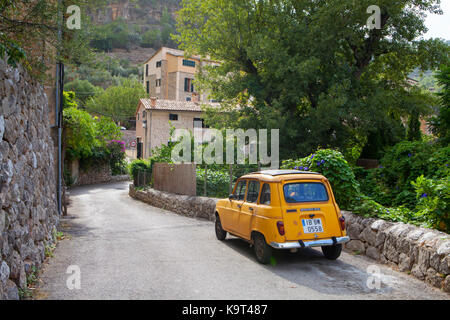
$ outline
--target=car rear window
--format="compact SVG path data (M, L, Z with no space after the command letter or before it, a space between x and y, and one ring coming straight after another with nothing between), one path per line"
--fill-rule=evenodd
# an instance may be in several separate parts
M328 194L325 187L322 183L290 183L284 185L284 196L287 203L296 203L313 202L317 202L328 201Z

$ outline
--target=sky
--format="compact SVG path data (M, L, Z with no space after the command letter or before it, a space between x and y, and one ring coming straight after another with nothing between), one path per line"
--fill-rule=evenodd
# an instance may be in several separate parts
M428 17L426 19L426 25L429 30L424 36L425 39L432 38L437 38L435 37L443 38L450 41L450 0L441 0L441 8L444 14L442 15L428 14Z

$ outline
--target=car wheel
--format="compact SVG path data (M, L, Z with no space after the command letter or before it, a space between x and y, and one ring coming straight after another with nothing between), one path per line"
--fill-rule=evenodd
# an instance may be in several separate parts
M267 264L270 262L272 255L272 249L266 242L264 237L260 234L255 234L253 237L255 255L259 263L263 264Z
M327 246L322 246L322 251L325 257L330 260L336 260L340 256L342 249L342 244L337 244L339 245Z
M226 239L227 233L222 227L219 215L216 215L215 228L216 236L218 240L222 241Z

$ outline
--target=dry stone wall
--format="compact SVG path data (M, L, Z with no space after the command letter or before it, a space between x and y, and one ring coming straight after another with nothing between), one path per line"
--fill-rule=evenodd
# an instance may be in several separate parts
M450 293L450 235L434 230L422 228L406 224L390 222L379 219L365 218L346 211L342 212L346 218L348 235L352 240L345 245L346 250L367 256L381 263L388 264L400 271L410 273L415 277L445 291ZM185 216L203 218L211 221L215 221L215 207L218 199L177 195L150 189L142 191L137 189L130 185L130 196L156 207L166 209Z
M148 189L144 191L138 190L132 185L130 185L130 196L134 198L158 208L160 208L193 218L200 218L212 221L215 221L215 208L218 199L183 195L178 195L152 189Z
M48 102L43 86L33 81L21 67L15 68L8 66L4 60L0 59L0 299L19 299L19 288L25 289L27 276L42 265L45 257L45 247L53 243L53 234L58 221L58 215L56 205L56 181L55 172L54 145L50 133Z
M344 212L347 222L347 228L348 234L351 239L345 246L348 250L361 254L364 254L369 257L378 261L392 266L400 271L410 273L415 277L447 292L450 292L450 235L434 230L422 228L407 224L390 222L379 219L365 218L348 212Z

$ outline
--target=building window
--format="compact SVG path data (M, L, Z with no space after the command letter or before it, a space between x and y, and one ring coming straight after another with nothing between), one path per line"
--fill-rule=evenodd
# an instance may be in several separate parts
M184 91L187 92L194 92L194 87L193 83L194 79L186 78L185 79Z
M169 114L169 120L172 121L178 121L178 114Z
M156 87L161 87L161 79L157 79L156 82Z
M150 92L150 81L146 81L146 91L148 95Z
M146 72L145 70L146 77L148 77L149 71L149 66L150 65L146 64Z
M184 59L183 60L183 66L194 67L194 69L196 65L195 61Z
M209 128L209 126L206 126L204 120L205 119L198 118L194 118L194 128Z
M162 61L157 61L156 64L156 68L161 68L162 64Z

